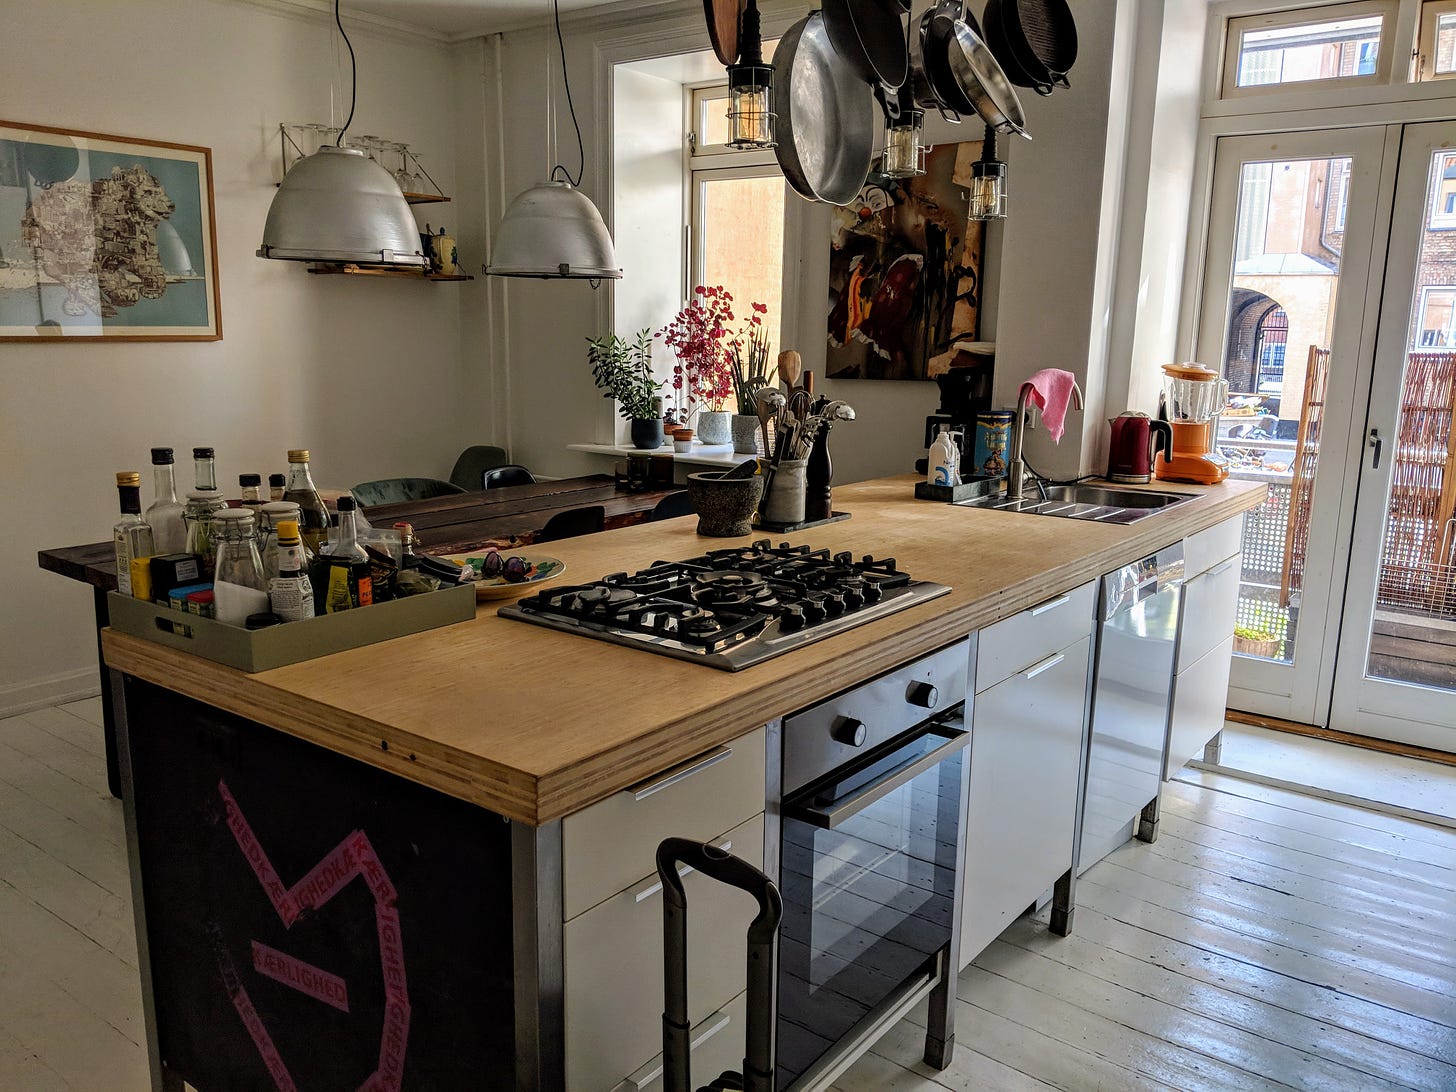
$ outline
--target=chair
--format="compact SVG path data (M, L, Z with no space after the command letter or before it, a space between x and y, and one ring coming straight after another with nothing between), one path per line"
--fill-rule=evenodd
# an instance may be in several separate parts
M604 528L605 507L598 505L577 508L559 512L551 517L536 538L536 542L549 542L601 532Z
M513 463L484 471L481 478L481 488L486 489L509 486L534 484L536 480L529 470L522 466Z
M450 481L464 490L471 491L482 489L483 472L508 464L509 458L504 448L490 445L475 445L466 448L458 458L450 474Z
M448 481L430 478L403 477L370 481L354 485L351 491L357 503L365 507L408 501L425 499L466 492L462 488Z
M690 496L687 490L681 490L664 496L656 505L650 514L649 521L654 522L675 518L692 514L694 510L692 506Z

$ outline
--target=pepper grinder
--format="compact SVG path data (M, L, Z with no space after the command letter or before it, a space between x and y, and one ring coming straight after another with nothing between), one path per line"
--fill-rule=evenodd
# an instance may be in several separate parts
M806 479L805 522L825 521L832 517L832 463L828 448L829 427L827 422L816 435L809 453L805 470Z

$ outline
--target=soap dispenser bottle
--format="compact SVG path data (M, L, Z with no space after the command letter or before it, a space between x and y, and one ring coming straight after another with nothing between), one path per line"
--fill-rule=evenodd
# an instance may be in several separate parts
M958 468L960 454L949 424L943 423L939 427L939 432L929 451L927 482L932 485L951 487L962 484Z

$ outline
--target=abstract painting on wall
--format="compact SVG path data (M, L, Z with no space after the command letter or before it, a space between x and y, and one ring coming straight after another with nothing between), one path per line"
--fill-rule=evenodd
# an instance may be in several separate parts
M980 155L980 141L937 145L928 154L924 176L889 180L878 174L879 158L857 199L833 213L830 259L826 375L835 379L929 379L965 362L967 349L978 337L984 223L968 220L970 169Z
M0 121L0 341L218 340L221 336L210 149Z

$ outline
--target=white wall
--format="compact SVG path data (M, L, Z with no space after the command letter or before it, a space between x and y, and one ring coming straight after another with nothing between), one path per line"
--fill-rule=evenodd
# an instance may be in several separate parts
M480 399L459 397L474 361L461 359L460 285L310 276L296 263L262 261L254 256L276 179L279 121L328 120L334 57L329 24L322 14L282 15L264 6L217 0L0 0L0 113L10 120L208 146L212 148L224 340L214 343L0 345L0 504L9 528L0 545L0 567L7 575L0 627L0 712L94 687L94 643L90 589L36 569L37 549L105 540L116 513L114 470L142 470L144 505L151 500L149 445L176 447L185 486L194 443L216 446L223 483L235 485L239 471L279 472L292 445L312 448L318 484L343 487L370 478L403 474L445 476L463 445L493 439L480 422ZM456 182L451 51L439 42L351 28L360 68L359 103L353 130L409 141L447 193ZM454 207L429 206L431 223L460 226ZM468 265L479 260L474 233L460 234Z

